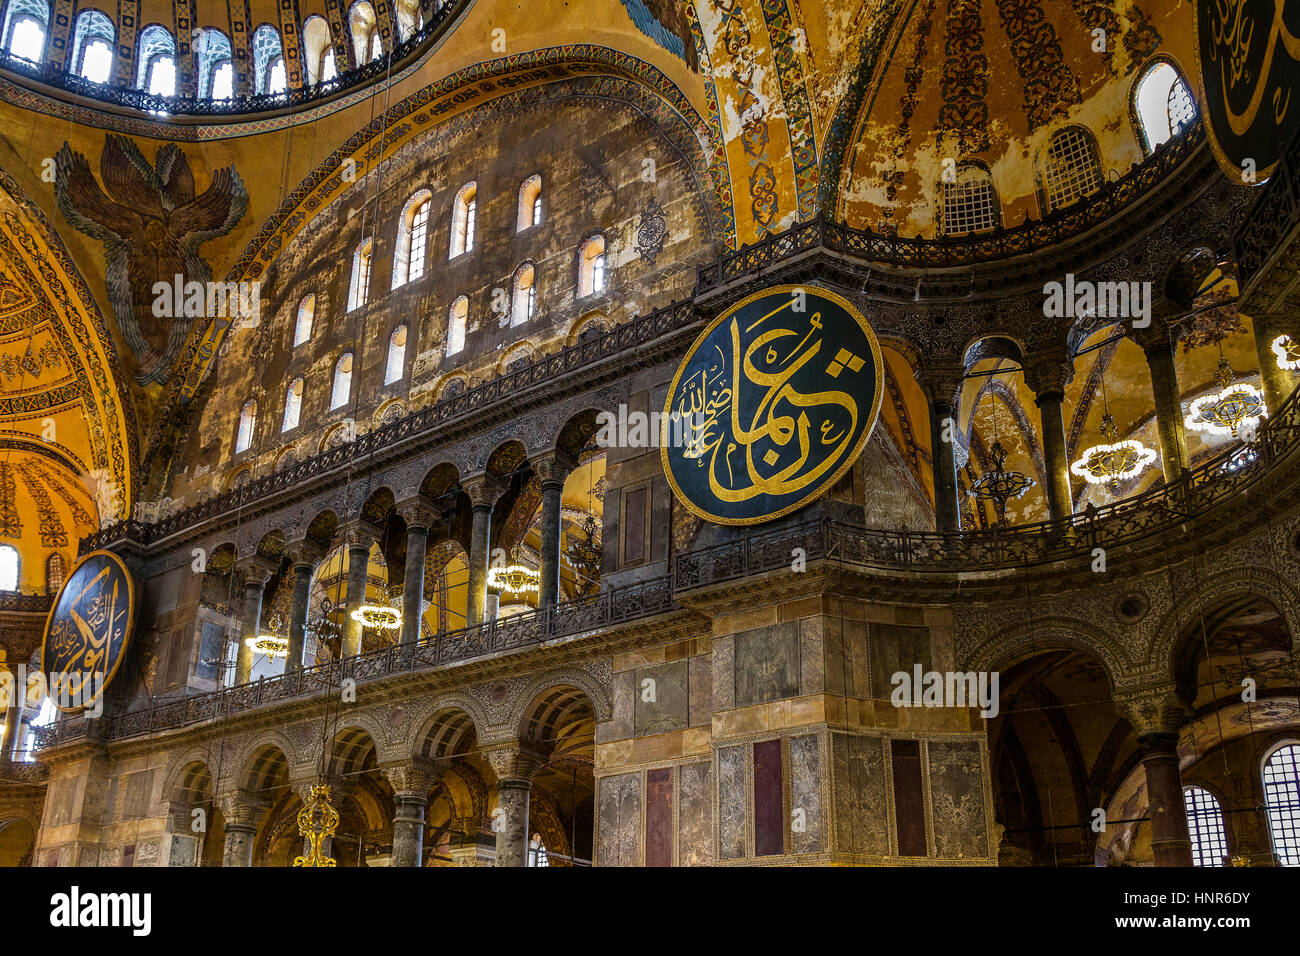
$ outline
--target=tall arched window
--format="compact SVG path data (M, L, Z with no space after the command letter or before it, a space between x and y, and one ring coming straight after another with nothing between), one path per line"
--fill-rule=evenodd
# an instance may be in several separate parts
M540 175L533 175L524 180L520 187L517 216L517 232L540 224L542 216L542 180Z
M605 238L597 233L585 239L579 248L579 297L587 296L605 290L606 281Z
M212 28L205 28L200 31L195 47L198 71L197 90L199 98L220 100L230 98L233 93L232 51L229 38L222 31Z
M303 297L298 306L293 342L293 346L296 347L309 341L312 331L314 318L315 294L310 293Z
M371 53L377 39L377 18L373 7L368 0L359 0L349 7L349 28L351 33L355 58L358 65L366 64L372 58Z
M368 287L370 278L373 250L373 240L368 239L360 243L354 254L350 289L348 303L348 311L352 311L366 304L368 297Z
M1164 61L1153 64L1148 68L1134 86L1134 110L1137 115L1147 150L1153 151L1196 119L1197 109L1186 84L1176 68Z
M423 17L419 0L396 0L395 5L399 37L399 42L404 42L423 26Z
M1263 782L1265 801L1274 851L1281 866L1300 866L1300 743L1288 742L1274 749L1263 765Z
M470 182L461 187L454 202L453 211L450 259L473 250L474 245L476 221L477 197L476 182Z
M403 377L407 338L407 326L403 323L395 329L390 337L386 366L384 384L390 384L399 380Z
M281 36L277 28L269 23L264 23L257 28L253 35L252 49L254 67L255 93L260 94L282 92L284 88L284 66ZM274 88L273 74L278 62L281 86L278 90Z
M394 289L423 275L426 249L431 197L429 190L421 190L407 200L399 220L398 240L396 246L392 285Z
M330 410L336 409L347 404L350 395L353 367L353 357L351 352L342 354L336 363L331 394Z
M18 551L13 546L0 544L0 591L18 591L20 561Z
M549 867L549 861L548 852L542 839L540 833L534 833L529 845L528 867Z
M320 76L322 84L334 80L337 76L337 70L335 53L333 47L331 46L326 50L322 59Z
M66 564L61 552L52 552L47 559L46 566L46 593L52 595L56 594L63 584L66 578Z
M286 391L285 409L282 425L282 432L286 432L298 426L300 416L304 389L304 380L300 377L291 381Z
M74 74L96 83L107 83L111 75L115 42L115 24L102 11L92 9L81 12L75 22L72 55L69 68Z
M456 355L464 348L465 344L468 314L468 298L462 294L452 304L449 311L449 316L446 349L447 356Z
M535 266L527 262L520 265L515 271L512 282L513 288L512 292L511 325L519 325L532 318L536 310Z
M46 0L11 0L7 3L4 31L4 48L10 55L36 63L42 62L44 58L49 18L49 6Z
M1223 816L1219 802L1208 790L1190 785L1183 790L1192 848L1194 866L1219 867L1224 866L1228 851Z
M138 66L136 87L152 95L163 96L173 96L175 92L175 43L169 31L158 25L151 25L141 32L137 47Z
M1073 125L1063 128L1054 134L1045 152L1042 171L1046 203L1049 211L1066 207L1101 188L1103 178L1096 141L1090 131L1083 126Z
M332 40L329 26L325 19L319 15L311 15L304 21L301 33L302 56L306 69L306 83L311 87L322 81L322 68L325 51L332 50Z
M255 400L249 400L242 405L235 445L235 455L244 452L251 446L256 422L257 404Z
M998 200L990 172L981 166L971 163L965 163L956 168L953 181L943 181L942 186L942 205L941 230L944 235L959 235L996 229L1000 221Z

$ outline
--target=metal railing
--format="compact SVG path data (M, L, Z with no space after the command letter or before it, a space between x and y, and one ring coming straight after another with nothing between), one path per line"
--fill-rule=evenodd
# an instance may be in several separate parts
M1239 283L1244 290L1274 252L1282 247L1288 235L1300 225L1300 133L1291 140L1274 169L1267 183L1263 186L1234 238L1234 247L1238 268Z
M448 0L430 14L425 25L389 52L340 74L332 80L279 93L236 96L224 99L186 95L161 96L114 82L97 83L50 63L39 63L0 50L0 68L69 94L164 117L191 116L236 116L270 111L293 110L320 102L356 89L395 72L443 31L444 26L466 6L469 0Z
M0 591L0 612L43 613L48 613L52 605L53 595L40 593L26 594L18 592Z

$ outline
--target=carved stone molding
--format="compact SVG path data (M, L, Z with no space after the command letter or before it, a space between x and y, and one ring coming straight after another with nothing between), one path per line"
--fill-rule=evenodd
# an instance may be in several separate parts
M1152 734L1176 734L1188 718L1188 708L1179 697L1173 682L1151 685L1135 690L1116 691L1112 696L1118 713L1130 723L1139 738Z
M389 782L396 796L407 798L425 798L428 793L441 779L446 768L430 758L418 756L381 766L379 769Z

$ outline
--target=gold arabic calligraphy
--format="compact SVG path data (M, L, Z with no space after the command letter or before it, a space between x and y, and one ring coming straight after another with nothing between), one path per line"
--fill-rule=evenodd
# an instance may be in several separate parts
M1271 70L1279 42L1292 59L1300 61L1300 40L1287 29L1284 19L1285 0L1273 0L1273 14L1261 62L1256 71L1247 60L1257 24L1247 9L1249 0L1215 0L1212 15L1212 58L1219 61L1224 107L1230 128L1238 136L1244 136L1253 126L1268 89ZM1289 106L1291 91L1279 86L1272 91L1273 121L1280 125ZM1246 109L1239 112L1233 108L1228 91L1243 83L1254 85Z
M741 351L741 329L736 315L728 321L729 355L715 344L713 360L684 383L674 412L687 428L683 457L708 467L709 488L720 502L741 502L762 494L785 497L803 490L841 462L842 453L856 433L860 414L854 397L837 389L801 393L791 380L823 352L821 312L814 312L804 320L793 308L793 298L745 328L746 335L786 311L797 318L791 325L806 324L806 329L779 327L766 329ZM753 413L744 414L742 396L751 387L763 390ZM775 449L785 449L796 441L797 455L788 465L772 470L785 456ZM814 434L808 412L811 408L824 416ZM756 449L765 438L774 445L759 459ZM845 364L836 357L827 364L836 376ZM842 408L845 422L831 412ZM786 339L799 338L792 347ZM851 356L860 369L861 360Z
M107 656L113 644L113 638L124 633L128 606L121 593L123 583L110 566L104 566L69 599L62 600L52 623L47 646L54 659L47 663L49 671L58 675L56 691L78 696L92 673L104 674L107 669Z

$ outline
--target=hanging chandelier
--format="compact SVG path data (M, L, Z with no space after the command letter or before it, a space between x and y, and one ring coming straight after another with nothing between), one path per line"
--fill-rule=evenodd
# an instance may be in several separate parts
M1272 350L1276 355L1279 368L1290 371L1300 370L1300 342L1288 335L1284 334L1274 339L1271 346Z
M306 622L305 631L311 634L321 643L340 636L341 632L340 626L334 621L332 616L337 610L336 605L326 596L319 604L317 614Z
M602 550L600 540L600 531L594 515L588 513L583 521L578 535L573 536L566 551L566 555L575 572L584 578L591 579L598 573L602 557Z
M1108 441L1086 449L1079 460L1071 464L1070 472L1092 484L1108 484L1115 490L1122 481L1135 477L1155 461L1157 453L1134 439L1120 440L1113 416L1107 411L1102 418L1101 435Z
M270 628L270 633L263 633L245 639L244 644L251 648L255 654L264 654L271 658L287 657L288 649L288 639L279 635L283 628L283 618L279 611L275 611L269 622Z
M994 463L993 469L982 474L969 489L969 494L979 500L984 500L993 502L1000 521L1004 520L1006 503L1011 500L1019 499L1035 482L1024 474L1004 469L1007 452L996 438L990 450Z
M334 837L339 821L339 815L330 802L330 787L323 785L313 785L309 800L297 814L297 822L300 834L307 842L307 855L295 857L293 867L336 867L336 861L331 857L324 855L322 845L325 839Z
M510 563L504 567L493 567L488 570L487 586L500 592L519 595L538 592L540 579L538 572L520 563L519 558L519 549L517 546L512 550Z
M1253 431L1267 414L1264 398L1258 389L1247 383L1233 381L1234 373L1227 359L1221 356L1214 376L1220 390L1192 402L1185 423L1186 427L1212 435L1237 435L1240 430Z

